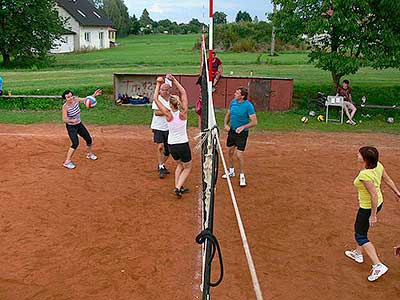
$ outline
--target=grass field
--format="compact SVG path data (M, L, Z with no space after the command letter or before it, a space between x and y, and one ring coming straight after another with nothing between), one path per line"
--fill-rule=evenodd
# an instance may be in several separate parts
M113 87L112 76L114 72L159 73L171 72L175 73L196 74L199 70L199 51L193 49L198 35L180 35L176 36L158 35L134 36L118 40L119 46L113 49L75 54L59 55L55 57L55 64L50 68L42 70L2 70L0 74L4 80L4 92L10 91L14 94L26 93L43 94L59 94L66 88L73 89L78 94L83 95L100 86L105 91L106 99L110 99ZM328 125L311 122L306 125L296 122L306 111L302 108L307 100L319 91L329 92L332 86L329 72L322 71L309 64L306 53L296 53L290 52L274 57L258 53L218 53L224 64L224 73L229 74L247 76L251 73L255 76L294 78L294 95L297 108L295 112L282 113L259 113L261 119L266 121L260 124L261 128L289 130L307 128L329 130L355 130L346 126ZM364 68L354 75L348 77L353 87L355 100L360 99L362 95L367 95L369 103L399 104L397 96L400 92L400 71L392 69L384 70L376 70ZM88 121L103 124L137 124L148 123L151 113L150 109L144 113L139 109L116 108L107 100L94 111L87 112L85 117ZM14 104L6 105L2 103L0 107L5 108L0 115L0 122L23 123L46 122L59 122L58 112L53 111L37 112L16 112L11 110L20 106ZM373 112L375 117L364 121L357 130L372 130L397 131L397 124L389 126L383 121L388 113ZM30 109L34 107L39 109L46 106L44 101L26 106ZM61 103L54 108L61 108Z

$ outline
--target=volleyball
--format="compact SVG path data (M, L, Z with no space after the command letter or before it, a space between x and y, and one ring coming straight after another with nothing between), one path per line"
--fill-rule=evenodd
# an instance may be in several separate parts
M301 122L303 123L307 123L309 121L308 117L305 116L301 118Z
M92 108L96 106L97 102L95 98L96 97L91 96L87 96L84 103L87 108Z
M388 119L387 117L387 122L391 124L395 123L394 122L394 118L393 117L389 117Z
M324 121L324 116L323 115L319 115L317 118L317 120L321 122Z

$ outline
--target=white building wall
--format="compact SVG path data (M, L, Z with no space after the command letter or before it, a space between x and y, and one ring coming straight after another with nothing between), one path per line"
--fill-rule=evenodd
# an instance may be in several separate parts
M80 48L80 41L79 37L80 33L80 24L63 8L57 5L58 13L59 11L59 16L64 19L67 19L66 26L64 26L77 34L75 35L74 36L74 40L73 42L74 46L74 50L72 51L78 51Z
M57 40L55 41L55 45L56 47L50 50L50 53L56 54L61 53L69 53L74 52L75 48L74 45L75 45L74 41L75 39L75 35L63 35L62 38L62 40Z
M80 40L79 42L81 46L81 50L84 49L99 49L108 48L110 47L110 43L108 31L108 27L91 27L87 26L89 27L81 27L80 30ZM102 35L102 40L101 42L100 35ZM90 37L88 41L87 39L88 35Z

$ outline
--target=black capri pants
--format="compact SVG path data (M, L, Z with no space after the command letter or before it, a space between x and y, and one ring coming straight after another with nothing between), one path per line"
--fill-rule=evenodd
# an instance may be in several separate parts
M82 137L86 142L87 146L91 146L92 144L92 138L83 123L78 123L80 124L72 125L66 124L66 128L69 136L72 143L71 148L76 149L78 148L79 142L78 135Z

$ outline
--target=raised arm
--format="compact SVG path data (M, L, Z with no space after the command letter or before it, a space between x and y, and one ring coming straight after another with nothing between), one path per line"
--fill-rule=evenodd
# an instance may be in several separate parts
M180 94L180 98L183 111L182 112L182 113L186 113L188 109L188 102L187 93L185 89L180 83L173 75L169 74L167 76L168 80L169 79L173 81L173 82L177 87Z
M400 192L394 182L386 172L384 169L383 175L382 177L384 181L392 190L396 195L398 198L398 202L400 199Z
M156 83L155 91L154 94L153 99L157 105L159 110L161 111L162 115L165 115L168 121L170 120L172 116L169 110L163 105L159 99L159 92L161 85L164 81L162 77L158 77Z
M91 95L88 96L96 97L102 94L102 90L100 89L98 89ZM76 101L80 102L81 103L85 103L83 102L87 99L86 98L74 97Z

